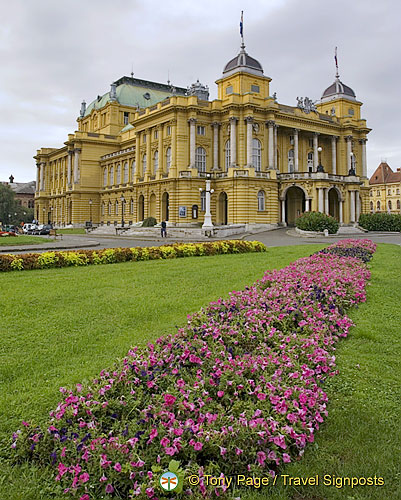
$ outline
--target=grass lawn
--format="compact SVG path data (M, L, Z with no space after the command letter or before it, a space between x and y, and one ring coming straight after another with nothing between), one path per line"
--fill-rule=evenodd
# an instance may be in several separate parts
M86 230L83 228L66 228L64 229L57 229L57 233L60 234L86 234Z
M10 434L20 426L21 419L42 421L61 398L58 388L93 378L103 368L111 366L114 359L124 356L130 346L152 340L184 323L188 314L234 289L241 289L262 276L264 269L281 267L322 247L322 244L281 248L270 248L267 253L127 263L100 266L6 273L1 275L0 288L3 298L0 337L0 457L6 455ZM385 478L385 487L360 487L351 491L332 487L286 488L277 485L269 498L299 500L343 498L350 500L398 498L399 475L400 383L400 340L399 336L400 310L397 291L401 288L401 269L400 248L392 245L380 245L372 264L373 275L367 302L351 314L357 325L347 340L341 341L337 353L340 373L329 385L329 417L318 434L317 443L309 447L302 462L286 467L284 472L291 475L381 476ZM50 500L54 481L47 472L29 464L11 468L4 458L0 458L0 499ZM257 496L249 489L241 492L242 498L267 498L267 489Z
M48 243L53 240L45 238L35 236L23 235L19 235L15 237L13 236L8 236L0 237L0 246L15 246L24 245L41 244Z

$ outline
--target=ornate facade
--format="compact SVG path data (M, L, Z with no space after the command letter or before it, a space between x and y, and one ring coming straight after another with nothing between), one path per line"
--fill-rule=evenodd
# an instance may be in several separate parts
M325 90L320 101L316 103L307 98L298 98L295 106L281 104L269 89L271 79L264 74L261 64L247 54L243 42L239 54L225 65L221 78L217 79L218 99L208 100L208 89L198 82L186 89L125 77L112 84L109 92L99 97L87 107L82 103L77 132L69 135L62 148L41 148L36 155L37 169L36 216L42 222L51 221L60 226L70 225L81 226L88 222L106 225L130 225L151 216L175 225L198 225L204 221L206 205L205 177L211 180L211 217L214 225L239 224L270 227L281 224L293 224L296 217L307 210L326 212L345 224L357 222L360 211L369 211L369 188L367 176L366 137L370 130L360 114L362 104L351 89L341 82L337 73L334 83Z

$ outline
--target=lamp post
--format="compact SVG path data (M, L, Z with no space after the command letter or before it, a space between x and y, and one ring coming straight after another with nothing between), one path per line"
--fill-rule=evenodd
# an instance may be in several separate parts
M322 173L324 173L324 168L321 163L321 157L322 147L318 147L318 158L319 164L317 168L317 172Z
M121 226L124 227L124 207L125 199L123 195L122 194L120 199L121 203L121 211L122 215Z
M93 202L91 198L89 201L90 218L90 224L92 227L92 204Z
M203 222L202 228L205 232L210 231L213 229L213 225L211 217L210 206L210 196L214 191L215 190L209 188L211 183L210 178L210 173L206 174L206 207L204 219L204 224Z
M351 150L350 155L351 162L350 160L351 166L349 171L349 175L351 176L355 176L356 174L355 167L354 162L355 164L354 154Z
M52 205L51 210L51 220L49 221L51 225L52 223L53 225L53 217L54 219L53 214L54 207Z

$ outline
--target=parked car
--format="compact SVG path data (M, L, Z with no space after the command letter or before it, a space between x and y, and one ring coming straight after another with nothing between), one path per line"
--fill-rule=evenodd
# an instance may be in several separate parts
M52 225L50 224L45 224L47 225L43 225L39 230L38 234L43 235L48 235L50 234L50 230L53 229Z
M25 223L23 227L23 233L25 234L29 234L29 233L32 229L36 227L36 224L34 223Z
M32 235L30 234L35 234L34 231L38 229L38 226L39 225L31 223L33 224L29 224L29 228L27 229L25 234Z

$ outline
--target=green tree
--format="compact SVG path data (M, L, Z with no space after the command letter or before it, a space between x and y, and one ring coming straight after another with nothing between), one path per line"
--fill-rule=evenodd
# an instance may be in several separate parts
M11 188L7 185L0 183L0 219L1 223L5 225L7 224L14 223L15 216L17 205L15 201L14 193Z

